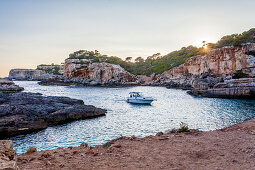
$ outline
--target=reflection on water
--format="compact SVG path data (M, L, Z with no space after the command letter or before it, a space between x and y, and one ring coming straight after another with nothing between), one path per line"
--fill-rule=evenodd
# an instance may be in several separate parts
M44 130L32 134L22 135L16 137L10 138L14 141L15 147L18 153L22 153L32 146L36 147L40 150L54 149L59 147L78 146L80 143L85 142L92 146L100 145L108 141L121 135L126 136L130 136L134 135L140 137L149 135L153 135L157 132L179 127L179 122L184 122L188 124L190 128L194 128L202 130L212 130L227 127L236 123L255 116L255 100L216 99L210 98L201 98L190 96L184 90L167 89L163 87L150 87L146 86L114 88L98 87L46 86L40 86L35 82L19 81L15 83L25 88L26 92L38 92L45 95L66 96L83 100L85 104L92 105L106 109L108 112L106 116L93 119L82 120L58 126L50 127ZM132 91L140 91L147 96L152 96L158 100L149 105L134 105L126 102L124 99Z

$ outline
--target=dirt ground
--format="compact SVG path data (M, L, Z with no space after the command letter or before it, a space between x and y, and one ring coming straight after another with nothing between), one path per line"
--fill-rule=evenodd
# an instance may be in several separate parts
M80 147L59 148L55 150L44 151L24 154L18 156L18 165L21 170L26 169L50 169L54 170L63 169L134 169L173 169L177 170L186 169L199 169L203 170L210 169L216 170L227 169L235 170L236 169L240 169L244 170L255 169L255 119L252 119L225 129L206 132L193 131L191 132L179 133L159 134L155 136L150 136L143 138L129 137L125 137L109 142L107 145L95 147L89 147L84 142Z

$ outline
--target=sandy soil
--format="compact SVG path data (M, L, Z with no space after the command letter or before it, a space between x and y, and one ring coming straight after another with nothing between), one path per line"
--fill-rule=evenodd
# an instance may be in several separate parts
M95 147L88 147L85 143L78 147L70 147L65 149L61 148L54 150L37 152L28 154L23 154L18 156L18 166L22 169L50 169L54 170L63 169L176 169L199 169L203 170L208 169L214 169L218 170L225 169L229 169L233 170L238 169L255 169L255 119L251 119L240 124L238 124L226 129L206 132L193 131L188 133L174 133L144 137L146 138L127 137L112 141L107 145Z

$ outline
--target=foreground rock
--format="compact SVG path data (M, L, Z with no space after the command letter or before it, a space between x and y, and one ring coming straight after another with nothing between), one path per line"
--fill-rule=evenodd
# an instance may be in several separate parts
M16 152L17 151L13 150L13 142L9 140L0 140L0 169L3 170L18 170L19 168L17 166L17 157Z
M103 146L89 147L84 143L77 147L70 147L66 149L61 148L49 151L44 151L28 154L23 154L18 156L18 166L22 169L38 169L42 168L47 169L128 169L209 169L254 169L255 165L255 118L223 130L217 130L205 132L198 131L194 131L182 133L171 133L165 134L159 133L155 136L149 136L144 138L128 137L123 137L109 142Z
M14 92L6 92L4 91L0 91L0 138L4 138L15 135L27 133L43 129L47 127L64 123L76 120L94 117L105 115L106 110L97 108L93 106L89 105L84 105L82 100L73 99L66 97L42 96L42 94L36 93ZM11 83L10 87L11 89L13 85Z

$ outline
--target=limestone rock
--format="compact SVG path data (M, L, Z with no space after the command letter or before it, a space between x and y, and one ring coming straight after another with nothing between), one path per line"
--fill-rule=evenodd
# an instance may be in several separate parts
M17 157L16 152L17 151L13 150L13 142L9 140L0 140L0 169L5 170L18 170L19 168L17 166Z
M37 152L37 148L35 147L30 147L27 151L26 153L30 154L31 153Z
M107 85L136 84L138 83L138 78L134 75L128 72L118 65L103 62L101 63L95 63L77 64L77 62L73 62L73 60L69 59L68 58L65 62L65 71L64 76L66 76L70 79L76 82L80 82L81 84L98 85Z
M255 97L255 78L241 78L243 79L238 79L226 80L222 83L220 83L216 84L213 88L205 90L202 89L198 90L192 89L194 90L189 91L190 94L198 96L208 97L227 98L250 98L254 99Z
M255 47L255 43L251 43L246 46L236 47L228 47L211 50L209 53L203 56L200 55L189 58L185 63L181 65L163 73L157 77L157 82L158 80L161 84L171 80L177 83L181 83L182 80L187 78L191 81L186 82L192 85L192 80L196 78L195 75L199 76L203 74L212 74L219 77L225 77L233 74L237 70L243 70L249 73L249 77L255 77L255 55L247 55L246 52L248 50Z
M216 49L210 51L204 56L200 55L189 58L185 63L181 65L163 73L157 76L157 80L153 82L156 84L164 85L168 87L180 88L185 89L193 89L189 93L191 94L212 97L220 97L241 98L252 97L254 85L253 79L255 76L255 56L252 52L255 47L255 43L251 43L238 47L227 47ZM241 71L246 77L251 79L247 80L233 80L232 77L236 72L237 70L241 70Z

